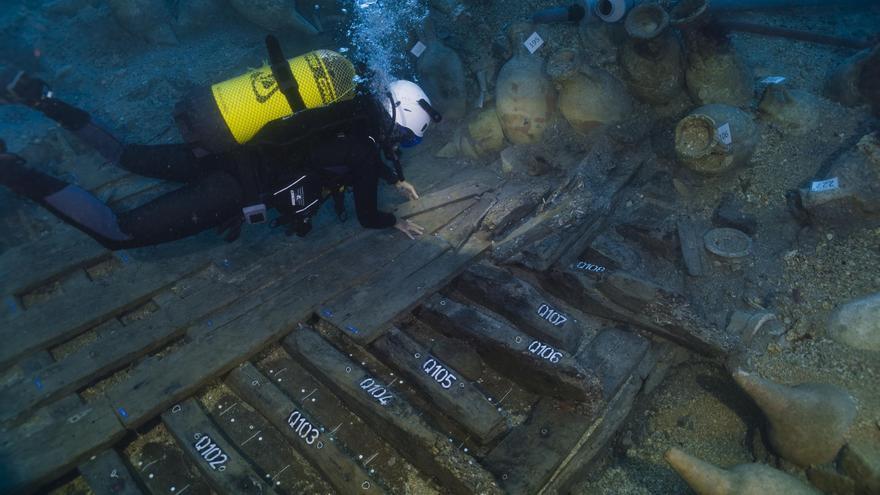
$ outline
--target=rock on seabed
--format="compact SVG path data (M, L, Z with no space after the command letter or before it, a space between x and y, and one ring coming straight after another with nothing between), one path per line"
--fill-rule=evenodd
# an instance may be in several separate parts
M839 308L831 315L828 326L828 333L831 338L838 342L860 350L880 351L880 292L868 296L850 301Z

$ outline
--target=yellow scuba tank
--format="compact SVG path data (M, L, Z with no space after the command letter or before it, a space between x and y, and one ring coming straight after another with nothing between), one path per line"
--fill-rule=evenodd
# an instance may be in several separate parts
M279 69L277 65L267 65L236 77L210 86L197 88L180 101L175 108L175 119L186 141L208 152L220 152L248 142L269 122L289 116L301 110L317 108L353 98L356 87L354 66L345 56L330 50L315 50L286 61L293 79L288 85L279 85L275 75ZM288 86L292 86L291 92L284 94Z

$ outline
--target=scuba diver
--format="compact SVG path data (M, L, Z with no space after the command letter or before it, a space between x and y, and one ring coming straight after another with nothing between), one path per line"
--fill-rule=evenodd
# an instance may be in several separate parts
M55 97L46 82L17 70L0 79L0 102L22 104L39 111L87 143L110 162L139 175L183 183L181 187L124 213L117 213L86 190L27 166L24 159L7 151L0 140L0 183L18 194L30 198L111 250L153 245L180 239L213 227L229 241L237 239L243 224L267 222L267 208L274 208L280 215L272 221L272 226L285 226L288 234L305 235L311 228L311 218L326 197L333 197L339 219L345 220L344 190L351 186L357 218L363 227L372 229L397 228L412 239L424 232L420 226L377 209L378 178L382 178L410 200L419 199L416 190L403 176L398 148L419 144L429 123L442 117L430 106L430 100L417 84L400 79L388 85L386 95L378 97L361 92L345 101L297 113L291 119L277 119L261 126L250 141L216 153L193 143L158 145L125 144L97 124L86 112ZM276 73L277 64L272 67L280 91L292 102L286 112L294 108L289 89L296 83L284 84L285 75ZM380 152L395 165L393 170L383 162ZM186 138L186 125L180 126Z

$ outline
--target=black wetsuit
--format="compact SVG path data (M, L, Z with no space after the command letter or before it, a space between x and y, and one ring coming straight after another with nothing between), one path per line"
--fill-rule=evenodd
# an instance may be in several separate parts
M378 142L381 131L378 125L369 125L375 115L364 99L343 105L342 110L351 113L321 128L309 130L307 135L283 122L268 127L250 143L227 152L198 157L189 144L105 146L107 135L92 139L97 132L82 111L59 112L43 111L88 141L96 141L105 156L112 157L120 167L140 175L183 183L182 187L124 213L117 213L83 189L25 166L23 161L0 163L0 184L34 200L110 249L146 246L180 239L214 227L230 227L234 233L241 225L243 207L261 203L280 212L283 222L302 215L303 206L314 209L321 203L309 204L324 189L352 186L358 221L366 228L385 228L394 226L396 218L377 209L377 190L379 177L390 183L403 179L398 167L396 173L387 167L381 158ZM304 187L306 204L295 204ZM297 139L289 139L291 131L301 132Z

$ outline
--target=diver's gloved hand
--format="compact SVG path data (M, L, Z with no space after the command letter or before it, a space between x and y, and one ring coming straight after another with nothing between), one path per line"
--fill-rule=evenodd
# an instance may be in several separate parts
M419 196L416 190L412 184L404 180L403 180L396 183L395 186L398 192L409 200L418 200Z
M404 219L398 219L394 227L402 232L411 239L416 239L414 238L424 234L425 229L417 224L408 220Z
M236 240L240 237L241 232L244 221L243 215L238 215L231 217L216 228L217 235L222 235L226 242L232 242Z
M21 103L28 106L34 106L40 102L48 92L48 85L40 79L31 76L23 71L14 69L7 69L0 72L0 103Z

